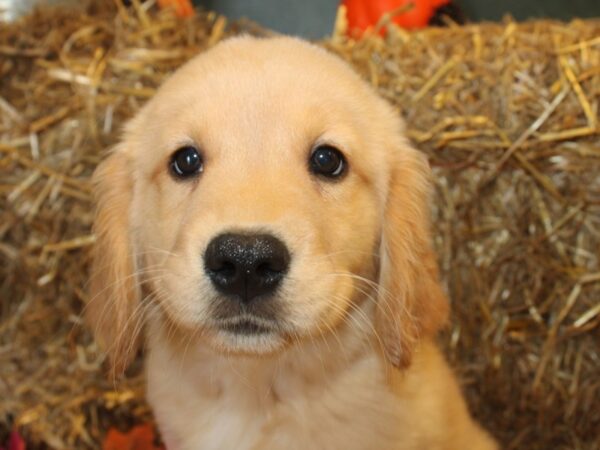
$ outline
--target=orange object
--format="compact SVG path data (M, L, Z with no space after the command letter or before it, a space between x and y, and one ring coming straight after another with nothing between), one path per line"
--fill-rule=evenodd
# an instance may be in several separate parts
M163 446L155 446L155 435L154 428L149 424L134 426L130 431L123 433L114 428L109 430L103 443L102 450L165 450Z
M405 6L409 9L396 15L392 18L392 22L404 28L411 29L425 27L433 16L438 8L449 3L451 0L342 0L342 4L346 6L348 25L348 32L351 34L356 33L357 29L361 33L370 28L374 27L385 13L389 13ZM381 30L382 34L386 30ZM409 7L412 2L412 8Z
M194 8L190 0L158 0L158 4L161 8L165 8L170 7L174 9L177 16L182 17L190 17L194 15Z

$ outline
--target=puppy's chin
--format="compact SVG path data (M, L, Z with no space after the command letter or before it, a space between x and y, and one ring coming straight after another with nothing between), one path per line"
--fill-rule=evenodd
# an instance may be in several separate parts
M272 354L284 348L288 341L283 333L274 325L260 321L243 318L238 319L222 321L211 326L211 331L205 335L216 350L229 354L237 354L247 356L262 356Z
M222 330L215 330L209 338L213 347L220 352L245 356L263 356L272 354L284 348L287 341L278 332L271 332L253 335L244 335Z

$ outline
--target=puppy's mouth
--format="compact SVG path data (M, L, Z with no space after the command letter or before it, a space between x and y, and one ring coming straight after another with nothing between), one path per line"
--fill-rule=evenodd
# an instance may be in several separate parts
M267 320L254 316L239 316L241 317L236 317L219 321L216 325L221 330L232 334L241 336L264 335L277 332L278 330L277 324L271 320Z
M274 320L248 314L244 314L231 317L218 319L212 322L212 328L214 332L211 339L216 348L229 353L236 353L246 355L262 355L272 353L283 347L287 341L286 335L280 323Z

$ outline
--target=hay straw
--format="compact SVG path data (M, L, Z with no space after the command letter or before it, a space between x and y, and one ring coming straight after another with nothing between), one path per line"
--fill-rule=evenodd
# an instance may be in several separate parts
M600 22L592 21L483 24L410 33L391 27L386 41L375 34L358 41L345 37L343 18L338 19L333 38L321 43L354 65L406 119L408 136L429 156L437 183L434 210L435 241L454 312L452 325L442 339L450 359L462 379L474 414L510 449L600 449L600 134L597 121L600 101ZM117 141L122 124L153 94L161 81L191 56L242 30L265 36L272 33L248 22L233 23L206 11L185 22L138 0L129 8L100 1L81 11L44 9L0 31L0 395L0 443L13 425L20 427L30 443L46 448L97 448L108 426L126 427L151 417L145 401L139 360L119 386L102 376L102 358L80 318L86 289L92 215L90 175L108 147Z

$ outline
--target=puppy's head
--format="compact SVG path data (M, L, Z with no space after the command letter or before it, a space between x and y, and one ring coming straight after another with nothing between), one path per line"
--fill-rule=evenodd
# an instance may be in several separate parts
M278 351L291 342L334 331L360 302L375 302L374 328L389 360L398 367L409 363L412 346L420 336L436 332L447 314L446 301L438 285L436 264L430 248L428 215L429 171L425 158L409 146L402 135L402 124L390 107L339 59L312 45L289 38L261 40L246 37L229 40L190 61L165 83L158 93L128 125L122 142L95 173L98 201L96 228L97 238L88 315L116 370L122 369L134 353L140 329L139 317L146 306L154 306L173 327L199 334L212 346L227 353L261 354Z

